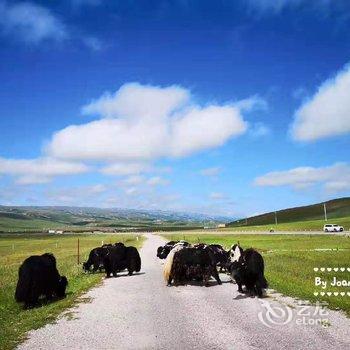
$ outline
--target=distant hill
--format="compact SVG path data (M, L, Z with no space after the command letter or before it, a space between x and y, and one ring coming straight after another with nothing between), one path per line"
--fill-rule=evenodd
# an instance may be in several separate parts
M324 203L326 204L327 216L329 220L346 217L350 217L350 197L345 197L311 205L298 207L275 211L276 213L278 224L317 220L324 220ZM269 212L267 213L233 221L225 226L232 227L250 226L269 225L275 225L275 212Z
M227 217L212 216L200 214L186 213L155 210L154 211L113 208L109 209L100 208L78 207L67 207L63 206L51 207L29 206L0 206L0 231L6 232L11 231L34 230L63 229L77 231L92 230L100 228L107 228L121 230L164 230L200 228L204 226L214 226L219 223L227 222L231 219Z

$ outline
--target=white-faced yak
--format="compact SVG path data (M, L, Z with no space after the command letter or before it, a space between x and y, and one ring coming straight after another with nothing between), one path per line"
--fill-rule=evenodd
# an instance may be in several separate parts
M139 272L141 268L141 259L139 253L136 248L131 246L127 248L123 243L118 243L113 246L108 248L108 254L104 258L104 265L107 279L112 274L115 278L117 275L117 273L126 269L127 269L130 276L135 272Z
M262 297L263 293L262 289L268 287L268 284L264 276L264 262L263 258L260 253L253 249L252 248L244 250L238 245L234 245L231 249L231 262L229 268L230 273L232 277L236 282L238 286L238 291L243 293L242 285L245 285L248 293L251 295L257 295L258 297Z
M194 280L203 282L206 287L211 276L215 278L218 284L222 283L219 277L216 267L216 262L212 252L207 246L201 247L184 247L174 253L173 260L171 268L171 272L167 281L170 286L173 280L175 284L182 284Z
M15 298L17 302L24 302L25 309L26 308L34 307L38 302L39 297L45 296L47 300L51 300L53 298L61 298L65 297L65 292L68 282L66 276L60 276L57 269L55 257L52 254L46 253L40 256L31 256L25 260L19 268L17 285L15 293Z
M168 254L165 261L163 269L163 275L164 279L168 286L169 285L170 285L173 278L172 275L172 269L174 258L175 253L180 250L184 248L185 247L181 244L177 243L171 250Z

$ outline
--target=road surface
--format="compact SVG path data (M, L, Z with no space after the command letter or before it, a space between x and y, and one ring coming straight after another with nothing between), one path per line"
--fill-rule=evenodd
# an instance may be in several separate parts
M91 298L91 302L79 304L76 308L71 310L74 314L73 318L62 317L55 323L29 333L27 341L20 345L18 349L65 349L70 350L83 349L220 349L345 349L350 347L350 320L338 312L330 312L326 315L319 315L316 307L302 311L294 300L273 294L266 298L260 299L247 297L236 292L237 286L231 283L225 274L221 276L224 283L220 286L213 282L210 287L191 285L176 287L166 287L162 275L162 261L156 258L156 248L165 243L159 236L148 234L141 253L143 266L140 274L129 277L107 278L102 285L89 291L84 297ZM311 311L316 313L315 317L298 315L302 312L307 314ZM328 327L319 324L315 325L317 319ZM271 306L272 313L265 312ZM274 314L275 318L267 317Z

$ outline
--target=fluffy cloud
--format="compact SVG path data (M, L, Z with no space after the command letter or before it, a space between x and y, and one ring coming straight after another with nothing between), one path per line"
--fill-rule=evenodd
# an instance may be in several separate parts
M88 171L88 167L84 164L47 158L29 159L8 159L0 158L0 174L11 175L16 177L19 184L32 184L45 183L51 181L53 177L58 176L78 174Z
M344 70L338 73L335 77L328 80L321 85L316 93L310 100L306 102L296 111L294 123L291 128L291 132L294 139L300 141L313 141L319 139L347 133L350 133L350 66L348 65Z
M209 167L211 168L207 168L200 170L200 174L203 176L206 176L211 177L216 176L220 174L222 170L221 167Z
M41 197L45 197L46 204L63 205L90 206L101 205L103 197L102 196L107 190L110 191L112 190L105 185L101 184L97 184L93 185L82 186L47 189Z
M67 37L67 32L64 24L47 9L39 5L28 2L21 2L13 4L4 1L0 1L0 25L2 26L5 33L18 35L17 36L22 40L29 43L37 43L48 39L61 40Z
M255 185L262 186L290 186L296 189L301 189L310 187L317 184L321 184L327 192L338 192L350 190L350 166L345 163L337 163L327 167L321 167L317 168L313 167L300 167L284 171L271 172L255 179Z
M131 83L123 85L115 94L106 94L82 108L83 114L91 115L98 115L100 119L81 125L72 125L54 134L50 143L47 148L47 153L51 156L62 159L141 162L148 161L163 157L180 157L189 155L195 152L219 146L223 144L231 138L243 134L247 128L247 124L243 119L240 108L233 104L218 105L214 104L202 107L195 104L188 90L178 86L172 86L164 88ZM106 173L113 171L107 168Z

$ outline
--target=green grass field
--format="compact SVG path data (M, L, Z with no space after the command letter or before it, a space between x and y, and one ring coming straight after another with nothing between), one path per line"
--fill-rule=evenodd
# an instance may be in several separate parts
M321 203L305 206L285 209L274 212L270 212L234 221L228 224L229 227L238 227L242 228L247 227L251 229L265 229L275 225L275 215L277 218L279 230L321 230L324 223L324 204L325 204L329 223L334 223L342 225L348 230L350 226L350 198L348 197L330 200L324 203Z
M38 328L49 322L53 321L62 311L74 304L79 296L93 286L101 282L104 273L88 274L83 273L81 264L77 266L77 243L78 237L80 242L80 261L85 261L91 249L104 243L121 241L128 245L141 246L142 238L136 241L136 235L66 235L60 236L44 235L9 235L0 237L0 350L13 349L18 342L22 340L27 331ZM22 305L17 304L14 299L14 293L17 281L18 268L25 258L31 255L38 255L51 251L56 257L59 271L61 275L66 275L68 279L67 298L30 310L23 310Z
M322 231L324 224L328 223L332 223L337 224L343 226L345 231L350 231L350 216L342 217L343 218L329 219L326 223L324 219L314 220L310 220L300 221L281 223L275 224L274 220L270 223L272 224L258 225L231 226L224 229L219 229L226 231L268 231L272 228L276 231Z
M262 253L265 261L265 271L266 277L269 282L270 287L285 295L291 296L314 302L321 300L328 303L329 308L344 310L349 317L350 315L350 296L313 296L315 291L324 291L319 287L315 285L315 277L319 276L330 282L335 275L338 279L344 279L350 282L350 272L342 272L332 273L326 272L322 273L313 271L314 267L350 267L350 238L342 236L326 235L266 235L252 234L202 235L184 234L162 235L168 240L175 240L184 239L189 242L193 243L197 242L218 243L228 248L233 244L239 242L243 248L255 248ZM350 292L350 287L327 287L326 291L339 291ZM321 249L335 249L331 251Z

